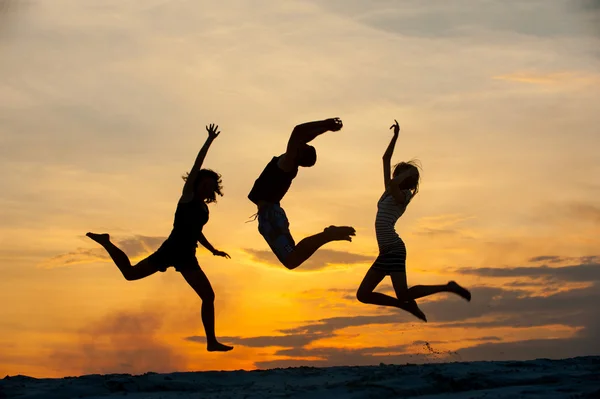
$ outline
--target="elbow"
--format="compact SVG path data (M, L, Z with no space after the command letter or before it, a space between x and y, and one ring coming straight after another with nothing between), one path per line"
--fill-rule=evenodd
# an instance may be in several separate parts
M304 130L301 128L296 127L292 132L291 136L290 137L288 145L297 145L301 143L305 143L307 141L306 139Z
M299 125L293 128L290 138L290 139L297 142L302 141L305 131L305 129Z

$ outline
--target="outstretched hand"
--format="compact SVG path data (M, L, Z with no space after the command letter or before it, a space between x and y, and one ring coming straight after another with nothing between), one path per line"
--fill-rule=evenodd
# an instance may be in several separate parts
M399 134L400 128L399 124L396 119L395 121L394 119L395 123L389 128L392 129L393 127L394 131L394 134L397 135Z
M210 126L206 126L206 130L208 131L208 135L210 139L215 139L220 133L220 131L218 131L218 125L212 124L208 125Z
M214 256L219 256L224 257L230 259L231 257L226 253L222 251L216 250L213 253Z
M337 117L335 118L326 119L325 121L327 124L328 129L331 131L339 131L343 126L343 124L340 118Z

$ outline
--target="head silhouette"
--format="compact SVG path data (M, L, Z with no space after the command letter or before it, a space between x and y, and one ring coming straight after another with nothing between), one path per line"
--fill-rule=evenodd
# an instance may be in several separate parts
M410 172L409 176L405 178L399 183L400 189L407 189L412 191L413 196L417 194L419 190L420 178L419 166L416 160L412 160L407 162L400 162L394 166L393 174L392 178L393 178L404 172L408 171Z
M193 185L194 191L194 195L198 198L202 199L206 204L216 202L216 195L223 196L222 189L223 189L221 175L214 171L209 169L201 169L197 175ZM189 177L189 173L182 177L185 181Z
M313 166L316 162L317 158L316 150L312 145L304 144L298 151L297 158L297 162L299 166L305 167L309 167Z

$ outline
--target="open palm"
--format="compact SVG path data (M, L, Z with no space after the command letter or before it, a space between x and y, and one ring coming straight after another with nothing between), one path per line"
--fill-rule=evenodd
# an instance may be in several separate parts
M206 126L206 130L208 131L209 138L214 139L220 134L220 131L218 131L218 125L212 124L208 125L210 126Z

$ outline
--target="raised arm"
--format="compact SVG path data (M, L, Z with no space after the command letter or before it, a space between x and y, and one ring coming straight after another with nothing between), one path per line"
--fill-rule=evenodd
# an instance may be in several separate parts
M384 185L385 188L387 189L390 184L391 180L391 160L398 137L400 128L398 123L395 119L395 124L389 128L394 130L393 136L382 158L383 160Z
M199 171L202 167L204 160L212 143L220 133L218 130L218 125L211 124L210 126L206 126L206 130L208 131L208 137L204 145L200 150L192 167L187 177L183 190L183 196L188 197L193 195L193 184L197 176Z
M293 130L289 141L296 141L305 144L311 141L320 135L328 131L339 131L343 126L342 121L338 118L332 118L324 120L304 123L296 126Z
M282 161L282 166L287 169L291 169L294 168L298 151L300 147L308 143L320 135L328 131L339 131L343 126L342 121L338 118L331 118L324 120L304 123L296 126L293 130L287 145L287 148Z

